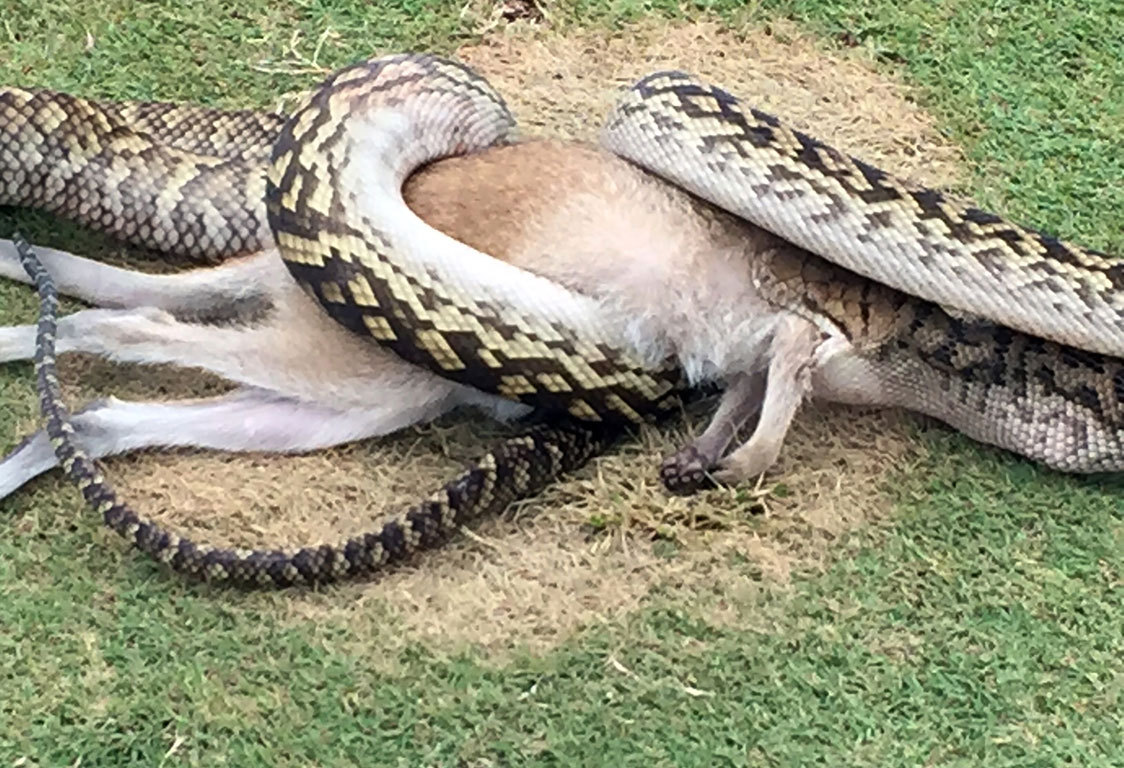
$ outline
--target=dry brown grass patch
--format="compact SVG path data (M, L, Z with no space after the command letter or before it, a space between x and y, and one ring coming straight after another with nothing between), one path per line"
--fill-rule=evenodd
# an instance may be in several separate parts
M417 637L441 648L471 645L499 651L512 645L549 646L584 624L612 619L636 608L657 584L693 595L717 621L730 617L763 585L783 584L793 572L820 566L841 534L888 512L882 473L917 454L898 415L811 406L797 418L777 471L761 490L715 490L689 498L668 497L656 480L657 462L703 422L697 412L685 426L651 430L499 520L484 521L472 534L372 583L350 585L323 594L289 593L276 602L289 621L345 621L376 652ZM958 156L899 84L877 73L858 55L832 53L786 26L725 31L715 22L671 25L647 23L616 31L567 30L564 35L537 27L501 26L481 44L462 48L459 55L486 75L510 101L528 133L592 138L617 89L657 67L680 67L699 73L800 128L898 173L943 186L957 182ZM299 457L154 454L111 461L108 469L121 492L164 524L205 541L246 546L308 544L372 528L386 512L437 486L497 433L460 418L385 440ZM166 372L138 372L86 361L64 365L69 380L82 382L81 389L129 395L182 395L197 391L203 380ZM388 638L386 612L396 615L406 635Z

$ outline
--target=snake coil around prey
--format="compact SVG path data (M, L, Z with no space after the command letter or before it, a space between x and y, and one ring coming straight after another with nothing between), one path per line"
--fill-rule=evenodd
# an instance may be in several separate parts
M40 293L42 307L36 356L42 408L59 462L109 526L173 569L215 581L281 585L327 581L370 571L444 537L466 518L539 490L558 473L578 466L630 424L675 412L685 382L672 361L637 359L616 330L590 321L589 300L541 278L478 253L425 225L401 201L401 182L419 165L452 154L471 152L512 140L514 123L499 95L467 67L433 55L403 54L365 61L335 73L308 95L279 128L263 190L270 232L291 272L338 322L439 375L548 410L554 421L500 445L438 494L387 524L380 532L294 552L202 548L140 519L116 498L96 467L74 445L54 371L54 289L25 242L19 252ZM619 155L846 269L921 299L1096 355L1124 356L1124 266L1103 254L1056 240L849 158L681 72L650 74L625 93L605 124L604 144ZM200 190L245 168L250 154L206 155L200 139L184 139L164 121L149 132L164 140L130 148L131 156L189 170L190 182L177 204L204 206ZM207 231L251 243L261 232L206 210L215 221ZM201 216L172 218L171 245L183 245L176 227L198 227Z

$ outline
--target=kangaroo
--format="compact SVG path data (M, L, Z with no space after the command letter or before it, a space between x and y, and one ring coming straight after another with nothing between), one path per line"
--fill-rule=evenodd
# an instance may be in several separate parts
M795 248L737 218L728 215L595 146L555 140L534 140L435 162L408 178L403 191L407 203L427 224L479 250L593 296L628 328L638 347L655 356L676 355L691 382L721 381L728 389L711 425L698 439L664 463L663 476L669 487L687 487L715 468L717 479L735 482L767 468L777 458L788 423L812 384L806 360L822 336L805 320L765 302L754 287L753 266L766 251ZM239 386L219 397L165 402L128 402L111 397L91 403L74 415L78 442L94 459L149 448L191 447L227 451L304 452L390 433L432 419L458 407L476 408L488 417L508 421L528 414L528 407L439 378L339 326L295 282L273 248L177 274L151 274L115 267L60 250L36 249L62 292L93 305L59 321L58 352L84 352L131 364L171 364L209 371ZM0 464L0 499L58 464L45 434L40 431L24 440ZM28 360L34 355L35 326L0 327L0 362ZM27 282L12 242L0 240L0 277ZM718 467L737 432L761 410L763 414L753 438Z
M690 490L710 480L733 485L761 475L775 463L796 410L810 397L848 404L907 408L939 419L976 440L1006 448L1066 472L1121 471L1124 362L1043 341L967 315L951 313L843 270L677 188L597 146L537 139L434 162L406 179L403 191L408 206L432 227L462 243L587 296L638 353L654 362L674 358L692 384L717 383L726 389L711 422L699 437L663 461L660 477L670 490ZM76 439L95 459L141 448L190 447L231 451L302 452L391 433L465 406L504 421L528 415L530 408L446 380L410 364L336 323L296 282L273 247L177 275L152 275L121 269L64 252L39 249L60 291L95 305L60 320L57 350L93 353L121 362L176 365L207 370L239 385L227 396L176 402L97 401L75 415ZM37 432L0 461L0 499L57 464L46 435ZM0 327L0 362L31 359L34 355L35 326ZM12 243L0 241L0 276L27 281ZM731 450L738 433L753 422L749 439Z

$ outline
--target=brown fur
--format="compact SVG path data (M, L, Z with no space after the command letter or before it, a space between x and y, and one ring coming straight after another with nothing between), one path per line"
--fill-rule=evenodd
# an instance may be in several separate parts
M868 317L881 319L875 295L842 279L833 281L836 270L747 222L717 210L602 149L578 143L549 140L530 142L441 161L414 175L403 188L407 204L430 225L483 252L602 299L637 329L637 336L678 356L692 378L755 381L769 368L770 387L734 386L707 433L664 464L663 477L669 486L694 486L704 473L718 465L737 427L764 404L760 429L748 443L730 455L717 478L736 483L773 465L791 419L810 388L814 357L824 336L816 324L790 311L809 305L800 289L810 287L819 310L849 333L865 334Z
M800 262L801 252L739 219L723 213L597 147L564 141L533 141L440 161L414 174L404 186L404 199L426 223L481 251L595 298L606 322L617 323L640 355L657 361L673 354L692 380L733 384L712 428L664 466L663 479L672 487L694 486L711 468L731 483L764 471L775 459L790 420L807 391L820 329L791 308L800 291L781 266ZM335 324L293 280L274 251L187 274L155 276L120 270L67 254L43 250L44 262L64 291L95 304L128 309L90 309L66 317L59 326L58 350L91 352L125 362L166 363L203 368L249 389L233 399L156 407L110 401L81 415L78 426L91 435L87 450L104 455L150 444L186 444L235 450L299 451L386 433L433 418L460 404L481 407L504 419L522 411L506 401L456 385L399 360L393 354ZM54 464L45 440L38 440L0 464L0 496ZM34 350L33 327L0 328L0 361L29 358ZM184 318L223 316L249 300L270 310L249 324L225 327L196 323ZM764 406L749 443L722 462L734 432ZM19 263L0 254L0 275L21 279ZM872 390L860 382L859 396Z

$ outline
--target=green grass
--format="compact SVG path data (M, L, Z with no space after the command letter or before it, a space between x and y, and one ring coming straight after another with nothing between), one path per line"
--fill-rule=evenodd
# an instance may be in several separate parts
M283 624L277 607L285 596L223 594L188 586L97 540L67 487L48 480L0 506L0 765L303 765L587 765L1124 766L1120 713L1124 686L1124 540L1121 485L1056 476L933 428L922 433L932 457L920 472L894 480L899 510L892 525L862 532L839 544L839 560L827 573L760 600L742 627L710 627L674 595L660 596L628 622L588 632L545 657L518 655L500 667L419 648L376 663L361 645L362 630L340 622ZM1083 242L1124 252L1124 19L1115 0L1002 2L895 0L777 0L760 4L756 14L786 14L830 37L846 32L908 78L972 162L974 197ZM387 48L443 48L465 34L455 2L267 2L89 3L15 2L0 19L0 82L43 85L107 97L173 98L229 105L265 105L309 79L256 72L253 63L284 58L292 30L301 30L306 52L328 26L341 35L321 56L329 67ZM14 426L34 412L27 365L0 367L0 448L15 442ZM682 13L669 3L585 0L568 13L610 24L647 12ZM2 214L0 233L19 223L42 242L78 243L78 233L43 217ZM0 322L27 321L34 309L28 290L0 284ZM699 5L725 14L737 8L733 1Z

